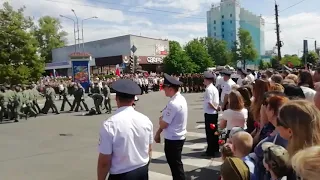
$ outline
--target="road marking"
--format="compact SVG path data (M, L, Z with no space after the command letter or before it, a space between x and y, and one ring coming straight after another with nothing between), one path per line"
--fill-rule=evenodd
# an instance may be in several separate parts
M205 138L206 138L206 134L204 133L191 132L187 132L187 136L192 137Z
M172 180L172 176L171 175L161 174L163 173L158 173L153 171L149 171L149 179L152 180Z
M222 163L222 162L209 159L203 159L191 157L185 156L182 155L182 161L184 165L195 166L201 168L206 168L216 170L220 170L220 166ZM152 154L152 159L160 160L162 161L166 161L165 153L161 152L153 151Z
M205 124L200 124L196 126L196 129L205 129Z
M207 147L207 143L197 143L187 144L185 143L183 147L189 148L192 149L198 149L196 150L205 149Z

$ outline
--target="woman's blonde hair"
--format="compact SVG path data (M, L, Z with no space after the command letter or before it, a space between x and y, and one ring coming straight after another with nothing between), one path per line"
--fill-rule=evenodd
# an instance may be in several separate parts
M288 77L287 75L285 79L289 79L293 80L295 84L298 84L299 79L297 75L293 74L289 74Z
M294 100L290 101L283 106L282 107L279 112L279 117L277 122L277 126L281 126L287 129L291 128L292 132L292 137L289 139L287 149L289 153L290 157L291 157L298 151L307 147L313 146L315 144L320 144L320 112L315 105L307 101L303 100Z
M281 84L275 83L271 85L271 91L273 91L284 92L284 88Z
M320 146L313 146L302 150L295 154L291 160L291 163L294 170L301 178L309 180L318 180L320 176L320 172L318 169L320 166Z

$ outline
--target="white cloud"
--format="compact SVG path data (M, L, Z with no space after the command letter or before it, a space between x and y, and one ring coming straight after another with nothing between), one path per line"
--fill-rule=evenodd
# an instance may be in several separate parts
M319 36L320 28L320 24L316 22L320 19L320 14L314 13L300 13L287 17L281 17L279 20L281 32L280 36L284 44L282 50L283 54L298 54L302 55L301 51L303 51L303 40L307 37L312 39L307 39L309 42L309 50L314 50L314 39L317 40L320 42ZM276 42L275 25L270 24L266 24L265 40L266 44L266 49L271 49L275 46ZM266 17L266 21L270 22L274 22L274 17Z
M104 6L96 4L90 4L89 0L79 0L75 1L69 0L23 0L12 0L10 1L14 8L18 8L24 5L26 6L26 15L32 16L36 18L46 15L57 17L61 14L71 17L75 17L70 9L74 8L80 19L98 15L99 20L86 21L84 28L84 37L85 41L89 41L129 34L141 35L156 38L166 38L171 40L175 40L183 44L195 37L206 36L206 24L205 20L196 21L189 19L179 19L171 18L177 14L164 14L170 16L156 19L155 16L147 14L129 15L119 10L111 10L103 8ZM320 13L302 13L286 17L280 17L281 33L281 38L284 43L282 50L283 54L298 54L298 51L302 51L302 42L305 37L315 38L320 41L318 33L320 30L320 24L316 22L320 19ZM171 7L176 8L182 12L199 11L201 7L220 0L140 0L137 5L146 3L145 7ZM274 17L266 17L266 22L272 22L266 25L265 30L265 40L266 50L272 49L276 43L275 24L272 24L274 22ZM61 19L65 31L69 33L68 38L70 44L74 43L73 28L73 24L71 20ZM309 50L314 49L314 40L309 40ZM134 10L142 12L141 7ZM154 15L163 13L154 12ZM0 0L2 4L6 0ZM50 1L58 1L61 3L52 2Z
M209 5L212 3L217 3L221 1L219 0L148 0L145 4L146 7L167 7L181 9L189 11L197 11L201 9L202 5ZM191 12L187 12L185 13L189 13Z

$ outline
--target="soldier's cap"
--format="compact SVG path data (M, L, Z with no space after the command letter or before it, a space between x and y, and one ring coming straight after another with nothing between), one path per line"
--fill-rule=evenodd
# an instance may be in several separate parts
M119 79L111 84L111 88L115 91L118 96L130 98L134 98L135 95L140 95L141 93L141 89L136 83L129 79Z
M165 73L164 74L164 81L163 85L168 86L181 86L183 83L176 79L176 78Z
M240 72L245 75L251 74L249 72L244 69L240 69Z
M284 65L284 70L287 71L292 72L294 70L288 67L289 66Z
M287 167L287 165L290 160L289 154L287 150L283 147L270 142L266 142L262 144L262 149L264 153L264 159L265 163L269 165L271 169L277 169L282 168L280 169Z
M213 74L213 73L209 71L205 71L204 73L204 77L207 79L214 79L215 78L215 74Z
M222 175L223 179L230 180L250 180L250 171L248 167L244 162L242 159L235 157L227 157L224 161L224 162L221 166L221 177Z
M220 72L221 75L230 76L232 75L232 72L228 70L224 70Z

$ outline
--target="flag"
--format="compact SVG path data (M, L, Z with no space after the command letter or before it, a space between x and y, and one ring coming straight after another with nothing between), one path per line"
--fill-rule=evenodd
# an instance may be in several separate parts
M120 76L120 69L118 68L117 67L115 75L116 74L118 76Z

